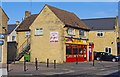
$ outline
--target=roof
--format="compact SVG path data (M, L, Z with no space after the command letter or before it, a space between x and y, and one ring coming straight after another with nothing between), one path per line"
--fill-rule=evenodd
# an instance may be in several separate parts
M46 6L61 20L66 26L77 27L75 28L80 28L88 30L90 29L83 23L85 22L83 22L73 13L63 10L56 8L48 5L44 5ZM38 15L39 14L35 14L30 16L26 18L25 18L16 30L17 31L24 31L29 30L29 28Z
M29 30L29 28L38 15L39 14L32 14L32 15L24 19L16 30L17 31L24 31Z
M110 18L101 18L87 19L82 19L82 20L85 24L91 28L91 30L114 30L115 28L114 27L116 23L116 17L112 17Z
M45 6L48 6L49 9L53 11L51 12L55 12L54 13L64 24L68 26L80 28L85 29L89 29L85 24L85 23L78 18L74 13L63 10L57 8L47 5Z
M8 34L9 34L18 26L15 24L9 24L8 27Z

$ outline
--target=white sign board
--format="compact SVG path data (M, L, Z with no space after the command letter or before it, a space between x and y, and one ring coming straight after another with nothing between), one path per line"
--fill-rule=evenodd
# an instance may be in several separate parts
M5 37L5 35L1 34L0 35L0 39L4 39Z
M58 32L50 32L50 42L58 42Z

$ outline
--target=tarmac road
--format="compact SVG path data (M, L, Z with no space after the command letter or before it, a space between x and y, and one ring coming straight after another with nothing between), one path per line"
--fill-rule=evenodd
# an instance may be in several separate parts
M101 61L95 61L95 66L92 65L92 62L79 62L78 64L74 63L67 63L61 64L57 64L56 68L55 69L53 64L50 64L48 68L47 68L45 63L39 63L38 68L40 69L36 70L35 68L35 64L33 63L27 63L27 71L23 71L23 63L12 64L8 67L10 67L9 70L9 76L13 76L11 77L15 76L16 77L16 74L18 77L18 75L23 77L24 76L41 76L39 77L44 76L53 76L51 77L56 76L54 77L59 76L65 77L64 76L68 77L66 76L71 76L76 77L74 76L80 77L78 76L83 77L91 77L89 76L94 77L92 76L100 77L98 76L102 77L109 76L109 77L111 76L120 77L120 63L118 62L109 62L105 61L99 62Z

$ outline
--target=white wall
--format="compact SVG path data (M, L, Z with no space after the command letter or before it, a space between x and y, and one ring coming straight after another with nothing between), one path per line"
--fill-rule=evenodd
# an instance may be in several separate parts
M15 29L16 31L16 29L19 25L11 32L12 33L8 35L7 38L7 42L17 41L16 40L16 39L17 35ZM15 39L15 40L12 40L12 36L16 36Z

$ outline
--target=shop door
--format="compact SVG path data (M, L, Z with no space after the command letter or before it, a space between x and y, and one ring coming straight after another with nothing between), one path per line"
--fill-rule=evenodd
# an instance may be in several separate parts
M85 61L86 59L86 46L80 45L78 47L78 61Z
M66 45L66 62L73 62L73 58L72 51L72 46L70 45Z

